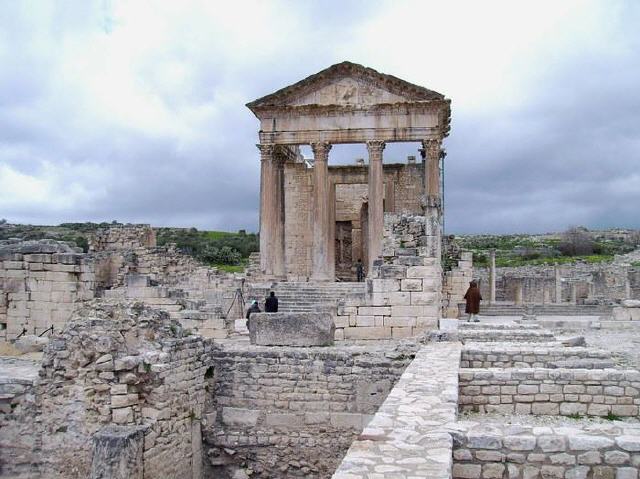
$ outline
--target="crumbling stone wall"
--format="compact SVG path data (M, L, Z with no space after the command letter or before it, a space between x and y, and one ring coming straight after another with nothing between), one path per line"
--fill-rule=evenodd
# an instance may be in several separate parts
M111 225L110 227L97 230L89 239L89 251L94 252L132 249L142 247L152 248L156 246L156 236L153 228L149 225L144 225Z
M430 220L424 216L385 214L383 254L383 259L375 262L371 278L367 279L367 293L364 303L360 300L348 300L338 308L336 320L336 339L374 339L411 337L428 330L437 329L441 311L441 269L439 256L434 256L433 239L438 237L432 233Z
M361 347L301 348L246 346L233 346L221 345L212 351L213 367L209 381L209 392L203 427L208 462L215 477L231 477L238 469L251 469L254 477L306 477L329 477L350 444L382 402L415 353L416 346L365 348Z
M640 401L640 372L633 370L600 369L596 370L578 369L561 369L524 368L503 370L485 369L473 369L461 370L459 374L460 393L459 402L461 411L497 412L530 414L563 415L579 414L584 415L605 416L610 413L619 416L638 416Z
M443 311L443 316L449 318L457 318L459 314L458 304L464 302L464 296L473 277L473 254L470 252L460 252L459 257L455 265L449 271L445 271L443 277L442 305Z
M596 366L601 369L606 362L606 367L614 367L610 362L611 356L607 351L581 347L566 347L562 346L548 347L539 347L511 345L493 344L487 347L483 347L479 345L467 346L462 350L461 368L551 368L566 367L567 363L579 363L580 367L585 368L591 363L592 369Z
M25 330L27 334L40 334L52 327L58 330L66 323L77 303L91 299L95 296L96 280L94 263L83 254L63 243L48 240L0 244L0 341L13 340Z
M142 426L144 431L144 478L179 478L197 476L201 470L200 423L204 403L206 359L210 346L200 337L192 336L184 337L179 322L171 320L165 312L150 309L139 303L125 305L94 302L79 310L63 331L53 336L43 358L39 376L29 391L2 423L3 448L1 452L3 467L22 471L30 478L58 477L63 478L89 477L92 459L92 437L105 426ZM27 444L21 437L25 434L30 438Z

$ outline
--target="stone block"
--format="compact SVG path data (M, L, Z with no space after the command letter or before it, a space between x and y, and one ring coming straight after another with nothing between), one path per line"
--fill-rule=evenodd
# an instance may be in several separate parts
M375 326L375 323L374 316L365 316L357 315L359 316L355 316L356 322L356 326L361 327L371 327Z
M143 472L144 432L146 428L138 426L125 427L121 426L107 426L93 435L93 447L89 479L143 479Z
M422 279L401 279L401 291L405 291L422 292Z
M223 407L222 412L222 422L227 425L246 426L256 426L260 414L259 410L229 407Z
M125 424L133 422L133 410L130 406L118 409L112 409L112 422L116 424ZM117 397L119 396L114 396Z
M457 463L453 465L452 473L454 479L476 479L481 477L482 466L478 464L463 464Z
M266 424L269 426L289 428L292 427L294 428L303 426L305 421L304 420L304 416L295 414L287 413L266 413Z
M440 300L440 294L433 292L411 292L411 305L430 305L439 304Z
M253 313L249 322L249 334L251 344L270 346L299 346L303 347L314 346L328 346L333 344L334 340L335 327L331 313Z
M363 415L356 413L343 413L337 412L330 414L330 424L335 427L340 428L361 430L363 426Z
M413 328L411 327L393 327L392 330L392 337L395 338L404 338L411 337L413 334Z
M344 328L345 339L387 339L392 337L392 328L388 327L350 327L348 328Z

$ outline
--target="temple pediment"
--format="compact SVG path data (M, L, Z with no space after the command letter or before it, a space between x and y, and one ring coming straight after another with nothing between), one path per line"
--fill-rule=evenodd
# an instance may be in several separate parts
M390 75L382 74L370 68L348 62L342 62L326 69L301 81L252 102L246 105L254 112L263 108L292 107L298 107L310 105L327 106L361 106L365 107L382 104L411 103L445 99L443 95L434 91L415 85Z

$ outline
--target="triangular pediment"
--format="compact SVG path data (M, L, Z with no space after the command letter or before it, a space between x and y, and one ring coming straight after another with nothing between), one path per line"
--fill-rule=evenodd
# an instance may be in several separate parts
M382 74L370 68L349 62L342 62L326 69L301 81L247 104L250 109L254 111L262 108L285 107L295 107L309 105L327 106L331 105L342 106L372 106L378 104L406 103L436 100L444 100L444 95L410 83L390 75Z

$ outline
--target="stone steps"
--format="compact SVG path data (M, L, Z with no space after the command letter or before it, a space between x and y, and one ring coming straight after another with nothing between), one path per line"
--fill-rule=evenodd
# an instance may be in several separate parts
M532 304L526 305L504 304L497 303L492 305L486 304L481 305L481 314L487 316L518 316L527 314L531 314L543 316L552 316L556 315L569 316L588 316L593 315L597 316L611 314L612 307L607 305L578 305L569 303L553 304ZM464 313L464 305L460 303L460 312Z

